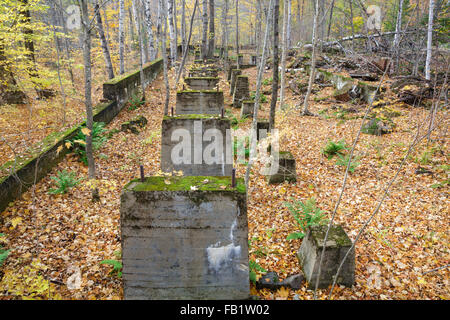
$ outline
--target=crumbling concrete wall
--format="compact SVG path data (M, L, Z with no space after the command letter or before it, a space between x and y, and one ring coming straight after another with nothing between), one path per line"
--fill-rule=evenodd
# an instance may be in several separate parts
M224 97L222 91L208 90L186 90L177 92L176 101L176 114L221 114L222 109L224 105Z

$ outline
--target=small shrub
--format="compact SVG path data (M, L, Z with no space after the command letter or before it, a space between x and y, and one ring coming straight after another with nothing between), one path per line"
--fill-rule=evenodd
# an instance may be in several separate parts
M266 96L264 94L260 93L260 103L266 103L268 101ZM256 92L252 92L250 95L250 100L253 100L254 101L256 96Z
M105 135L106 129L104 128L105 124L102 122L94 122L92 131L91 136L92 134L92 142L93 150L95 151L99 149L106 142L108 137ZM80 156L80 160L86 165L88 164L85 147L86 145L86 134L82 131L84 131L85 125L78 133L74 138L67 142L76 147L75 152Z
M324 154L328 159L329 160L333 158L335 156L339 154L343 154L343 151L348 149L344 140L340 140L340 141L336 143L336 142L329 140L327 144L322 150L322 154Z
M287 240L297 239L301 239L305 236L307 228L315 225L319 225L325 217L322 210L321 210L316 206L315 199L311 198L304 203L300 201L298 201L291 203L285 203L285 205L289 210L293 216L297 224L301 231L292 233L287 236Z
M272 78L267 78L262 81L262 85L270 85L272 82Z
M58 172L57 176L55 177L51 177L51 179L55 181L57 188L55 189L50 189L48 193L51 194L63 194L67 192L69 188L71 188L77 185L81 179L76 179L76 175L75 172L70 172L70 173L65 170Z
M128 110L134 110L138 108L142 105L145 104L145 101L141 99L139 94L133 94L129 101L129 105Z
M7 258L9 254L10 250L8 250L4 248L2 243L0 243L0 267L1 267ZM0 238L4 237L5 235L2 233L0 233Z
M107 259L102 261L101 260L100 264L104 264L113 266L113 268L110 272L110 275L117 275L118 279L122 277L122 270L123 266L121 262L117 260Z
M251 281L255 284L256 284L257 278L257 272L263 272L263 273L267 272L267 270L261 267L257 262L253 260L249 260L249 277Z
M336 162L336 165L347 167L349 160L349 155L346 155L344 156L340 154L338 154L339 158ZM358 158L353 158L351 164L350 162L349 171L353 173L355 171L356 167L358 167L360 163L356 160L358 160Z

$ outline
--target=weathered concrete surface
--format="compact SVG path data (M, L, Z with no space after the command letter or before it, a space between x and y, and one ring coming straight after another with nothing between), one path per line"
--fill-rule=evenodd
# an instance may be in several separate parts
M121 227L124 299L248 299L250 295L248 263L248 235L246 193L243 179L238 179L237 188L231 188L231 177L212 177L202 176L200 177L148 177L143 184L137 180L131 181L124 189L121 196ZM191 185L199 185L198 190L190 190ZM208 178L208 183L203 183ZM170 184L165 183L170 179Z
M258 118L257 123L257 141L264 139L268 136L267 135L269 128L269 121L265 120L259 120Z
M321 275L318 288L326 288L332 284L334 276L343 258L352 245L351 241L340 225L331 227L328 238L326 248L321 270ZM307 280L309 289L314 289L317 278L319 264L325 236L327 225L320 225L309 229L306 236L303 240L300 248L298 251L297 256ZM355 280L354 269L355 271L355 257L353 249L343 266L336 284L344 285L350 287L354 284Z
M162 123L161 168L162 172L183 171L184 176L230 176L233 164L230 124L230 120L219 116L197 115L185 115L187 116L164 117ZM181 148L182 141L185 148Z
M230 95L233 95L236 83L236 77L242 73L242 70L238 69L234 69L231 71L230 88Z
M245 101L242 101L241 115L240 113L241 118L245 116L252 118L253 116L254 111L254 107L255 101L251 100L244 100Z
M219 82L220 78L216 77L188 77L184 79L184 82L193 90L211 90L215 89Z
M176 101L176 114L221 114L222 109L224 106L224 97L222 91L208 90L186 90L177 92Z
M279 163L278 172L270 175L268 175L268 184L274 184L281 183L285 181L292 182L296 182L296 166L295 159L292 154L288 151L279 151Z
M236 82L234 90L233 99L233 107L236 108L240 108L242 104L242 101L247 100L250 98L249 87L249 83L248 76L238 75L236 79Z
M192 68L188 70L188 73L189 77L218 77L218 72L220 71L216 68L208 67L210 68Z
M121 107L134 95L138 93L141 87L140 82L140 71L139 69L116 77L108 81L103 84L103 95L105 99L116 101L119 107ZM156 78L163 66L163 62L162 59L158 59L144 65L143 67L144 79L147 84Z

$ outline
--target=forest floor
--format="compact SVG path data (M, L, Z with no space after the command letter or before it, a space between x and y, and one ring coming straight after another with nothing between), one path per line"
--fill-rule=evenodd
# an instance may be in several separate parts
M121 279L110 273L111 266L99 263L106 259L116 260L121 255L119 213L121 188L131 179L139 176L139 165L144 164L146 176L158 174L160 158L161 129L164 101L164 82L161 74L148 88L146 104L134 110L126 108L107 126L107 130L120 129L121 123L139 115L146 116L148 125L138 134L119 132L114 134L96 154L97 173L101 202L91 203L90 185L86 179L87 169L73 153L69 155L32 189L26 192L0 215L0 233L4 233L4 245L12 250L0 273L0 299L122 299ZM356 246L356 283L352 288L336 287L332 299L449 299L449 268L426 273L450 262L448 228L450 221L448 206L448 185L435 186L448 178L448 138L445 129L449 124L442 113L437 117L444 122L429 145L423 140L408 159L376 216ZM321 151L328 141L345 140L348 146L352 144L362 120L358 117L337 116L333 109L336 102L325 100L317 103L311 96L311 111L321 115L314 117L304 117L296 107L301 98L286 90L286 110L277 112L276 127L280 129L280 149L291 151L296 160L298 182L293 184L268 185L264 176L259 174L259 161L254 166L248 193L248 209L250 258L269 271L277 271L281 279L302 271L295 255L302 240L285 240L289 233L298 231L293 218L283 203L314 198L318 206L330 217L340 192L345 169L322 155ZM394 175L414 136L416 124L427 117L429 109L396 106L402 116L395 118L396 126L394 132L382 136L362 135L355 151L360 163L349 176L346 189L337 213L336 222L341 224L352 240L376 206L386 185ZM314 293L304 284L300 290L257 290L252 284L251 293L265 299L312 299ZM75 172L83 181L64 195L52 195L47 192L55 184L51 177L64 169ZM239 110L232 110L228 83L221 79L220 88L224 91L226 107L239 119ZM256 83L256 69L243 70L249 77L252 91ZM269 102L263 103L259 117L268 117L271 96L267 96ZM432 175L415 173L419 166L433 171ZM237 175L244 176L245 165L237 165ZM326 298L329 289L319 290L319 298ZM249 128L251 119L239 123L241 128ZM175 90L171 91L171 104L175 104ZM174 71L170 70L170 84L174 81ZM270 69L263 78L272 77ZM363 107L356 114L362 115Z

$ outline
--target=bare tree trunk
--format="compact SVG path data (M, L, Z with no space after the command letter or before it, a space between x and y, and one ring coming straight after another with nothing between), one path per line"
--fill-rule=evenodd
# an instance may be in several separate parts
M194 19L196 10L198 5L198 0L195 0L195 2L192 15L191 17L190 26L189 35L187 40L186 49L183 54L183 59L180 65L180 67L177 74L175 86L177 85L182 71L184 67L189 49L188 50L189 47L192 34L193 24ZM226 1L228 0L224 0Z
M266 58L266 54L269 35L270 31L270 18L273 14L273 1L275 0L270 0L269 5L268 13L266 16L266 26L264 40L263 48L259 66L258 73L255 97L255 101L253 113L252 128L252 135L251 142L250 155L246 170L245 179L246 189L248 189L251 169L255 155L256 149L256 137L257 123L258 113L260 101L260 94L262 79Z
M177 49L178 43L178 31L177 12L177 5L176 0L173 0L173 7L174 15L173 19L174 27L175 41L174 39L175 45L175 57L174 64L176 59L177 61L178 59L178 53Z
M139 14L137 17L138 30L137 28L139 43L140 51L139 49L140 55L140 77L142 96L142 100L146 100L145 94L145 90L146 86L145 81L143 70L144 58L143 54L147 51L144 49L143 36L142 25L141 21L141 17ZM132 0L133 3L136 0Z
M168 12L169 28L170 48L170 58L172 66L173 66L176 60L176 45L174 22L174 4L173 0L169 0L167 1L168 5ZM164 27L166 25L165 21L164 23Z
M432 40L433 22L434 0L429 0L429 17L427 35L427 53L426 60L425 73L425 77L428 81L429 80L431 79L431 74L430 69L432 54Z
M125 39L124 30L124 17L125 13L124 4L124 0L119 0L119 59L120 69L119 73L122 74L125 72L124 61L124 43Z
M351 17L350 16L351 22L352 38L352 50L353 54L355 52L354 37L355 36L353 19L353 7L352 0L348 0L349 2L350 9L350 13Z
M334 9L335 0L332 0L330 12L329 24L328 26L327 37L327 41L328 41L330 36L331 30L332 21Z
M186 47L186 24L185 7L186 7L185 0L182 0L181 25L182 51L184 57L184 53L187 48Z
M282 48L281 71L281 78L280 101L280 107L283 108L285 95L285 88L286 59L288 47L288 19L286 19L289 14L289 8L291 4L291 0L288 0L288 5L285 4L284 8L283 19L283 25L282 44Z
M208 46L208 56L213 59L215 48L215 7L214 0L209 0L209 25Z
M257 46L256 55L259 56L261 52L262 42L261 44L262 32L262 10L261 1L263 0L257 0L257 17L256 36L256 44Z
M228 0L224 0L222 11L222 25L223 31L222 36L223 56L223 61L225 61L225 64L228 64L228 27L227 23L228 7Z
M280 0L275 0L274 6L273 19L273 64L272 89L272 93L270 109L269 122L269 132L273 131L275 124L275 115L277 103L278 91L279 78L278 74L279 70L279 27L278 28L279 22L279 4Z
M155 47L155 41L152 29L153 24L151 19L151 15L150 0L144 0L144 13L145 23L148 41L148 47L147 45L149 59L152 61L156 59L157 55L157 50Z
M165 0L159 0L159 9L161 20L158 24L158 36L162 52L163 60L163 66L164 80L166 92L165 102L164 109L164 115L168 115L168 111L170 96L170 89L168 79L168 63L166 45L166 41L167 37L166 33L167 25L167 10L165 4Z
M239 67L239 0L236 0L236 44L237 62L237 68L239 69L240 65Z
M109 79L115 78L114 77L114 73L108 44L105 35L101 16L100 11L100 7L98 3L98 0L94 0L94 10L96 18L97 26L98 33L101 41L101 45L107 71Z
M207 0L203 0L202 3L202 11L203 9L202 16L202 21L203 25L202 34L202 51L201 53L202 59L205 59L207 55L207 44L208 24L208 14L207 9L208 11L207 4Z
M292 0L287 0L288 11L287 16L286 35L287 49L290 49L292 46L291 32L292 26Z
M85 76L85 95L86 117L86 125L90 133L86 135L86 155L88 163L88 175L89 179L95 179L96 175L95 161L93 154L92 138L93 124L93 113L91 91L92 91L91 66L91 29L88 8L88 0L80 0L81 6L82 21L83 35L84 35L83 42L84 78ZM92 200L95 201L99 200L98 189L94 189L92 195Z
M315 10L313 24L312 47L312 53L311 64L310 75L307 92L305 97L304 104L303 115L312 115L312 114L308 109L309 99L311 92L315 76L316 54L317 49L316 48L317 38L316 40L317 23L319 12L319 1L315 0Z

